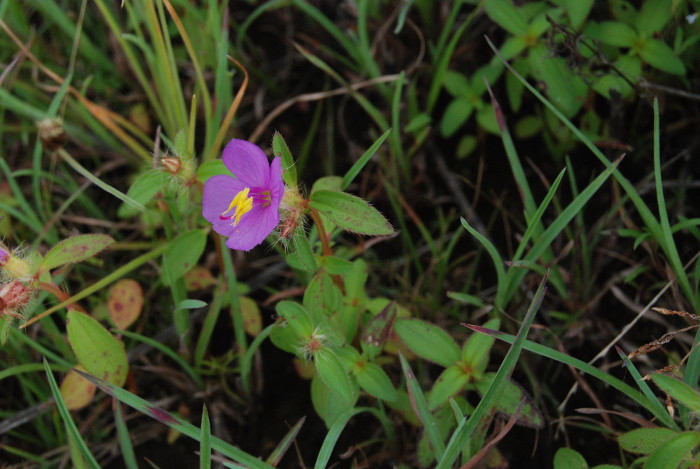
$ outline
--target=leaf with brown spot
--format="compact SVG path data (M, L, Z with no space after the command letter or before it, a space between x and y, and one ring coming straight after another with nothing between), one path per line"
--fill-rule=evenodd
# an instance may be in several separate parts
M67 316L66 327L70 344L79 362L91 374L117 386L122 386L126 380L128 369L128 360L123 343L115 337L97 321L87 314L71 310Z
M66 405L69 410L78 410L83 408L90 404L94 397L97 386L93 383L82 376L72 368L65 377L60 387L60 392ZM76 365L76 370L87 371L80 365Z
M102 234L84 234L65 239L52 248L46 255L38 270L42 272L67 264L80 262L94 256L101 251L116 241L111 236Z
M184 274L185 287L187 291L201 290L216 285L217 281L209 269L200 266L196 266Z
M108 303L108 310L111 318L118 329L126 329L137 320L141 313L144 301L144 297L142 288L138 282L132 279L122 279L115 283L109 294Z
M262 317L257 303L251 298L242 296L240 299L240 305L243 321L243 325L246 332L253 337L257 336L262 331Z

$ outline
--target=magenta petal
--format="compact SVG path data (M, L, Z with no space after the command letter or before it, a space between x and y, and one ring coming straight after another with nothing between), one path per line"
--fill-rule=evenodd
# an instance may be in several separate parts
M247 141L238 139L233 139L228 143L223 152L222 159L225 165L237 178L245 183L247 187L260 186L264 186L267 181L269 170L269 165L267 157L261 149L256 145Z
M247 251L262 243L278 224L280 217L277 209L272 210L270 205L267 207L256 207L244 215L238 225L234 227L230 234L226 244L229 248L238 250Z
M221 220L220 215L227 210L235 195L246 187L243 182L230 176L222 175L217 175L210 178L206 181L203 192L202 201L202 214L204 218L212 224L215 231L221 235L228 236L233 229L231 220Z
M272 197L272 205L276 208L278 208L285 190L282 178L281 157L275 157L272 161L270 165L268 177L267 186L271 193Z

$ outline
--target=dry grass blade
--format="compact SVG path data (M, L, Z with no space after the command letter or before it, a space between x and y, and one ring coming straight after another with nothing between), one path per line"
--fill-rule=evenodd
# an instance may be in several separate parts
M660 338L644 345L640 347L636 350L628 354L628 358L632 358L636 356L649 353L656 350L660 348L664 345L669 342L678 334L698 327L699 326L690 326L685 328L667 333Z
M675 315L697 321L700 321L700 316L695 314L690 313L683 311L672 310L660 307L653 307L652 309L657 312L664 315Z
M71 94L83 104L93 116L101 122L104 126L110 130L128 147L146 161L150 161L150 154L129 135L124 129L125 128L139 136L141 140L148 142L148 137L139 132L137 128L126 119L86 98L77 90L70 85L68 88ZM30 59L39 69L58 84L63 84L64 79L44 65L13 32L1 18L0 20L0 26L8 35L24 55Z

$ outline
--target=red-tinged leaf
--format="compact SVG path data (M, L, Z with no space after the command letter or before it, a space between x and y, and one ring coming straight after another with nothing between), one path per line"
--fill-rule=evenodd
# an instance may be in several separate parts
M72 368L65 377L60 387L60 391L67 408L70 410L78 410L84 408L92 402L97 388L95 384L85 378ZM83 366L77 364L76 368L82 371L86 371Z
M209 269L200 266L196 266L184 274L185 287L187 291L191 291L202 290L210 287L216 285L217 281Z
M126 329L137 320L141 313L144 301L143 291L141 285L133 279L122 279L115 283L109 294L108 303L108 310L111 318L118 329Z
M80 262L95 255L116 241L111 236L102 234L87 234L85 235L78 235L64 240L52 248L46 255L40 266L40 271L50 270L62 265Z

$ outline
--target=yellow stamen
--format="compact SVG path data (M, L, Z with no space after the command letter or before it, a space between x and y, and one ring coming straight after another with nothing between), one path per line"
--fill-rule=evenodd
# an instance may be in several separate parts
M236 194L226 211L222 213L221 218L234 218L233 226L235 226L239 223L242 216L253 208L253 197L248 196L250 189L246 188ZM235 206L235 213L230 217L224 217L223 215L233 209Z

